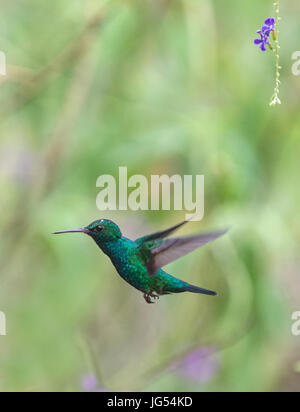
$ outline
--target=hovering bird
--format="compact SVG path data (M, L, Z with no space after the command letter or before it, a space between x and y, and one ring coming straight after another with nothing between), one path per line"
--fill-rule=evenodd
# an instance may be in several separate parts
M164 271L161 268L175 260L204 245L220 237L225 234L227 230L213 232L190 236L175 238L166 238L175 231L187 223L187 220L166 230L162 231L139 238L133 241L123 236L118 226L112 220L102 219L93 222L84 228L60 231L53 234L72 233L83 233L89 235L96 243L99 247L110 259L120 276L133 287L142 292L145 300L149 304L154 303L153 299L157 299L162 295L185 292L199 293L207 295L216 296L215 292L195 286L174 277Z

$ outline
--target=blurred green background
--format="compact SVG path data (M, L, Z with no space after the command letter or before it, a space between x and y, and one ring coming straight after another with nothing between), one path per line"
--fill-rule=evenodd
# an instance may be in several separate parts
M274 58L271 52L264 54L253 45L256 31L267 17L274 14L272 1L202 0L149 0L81 1L2 0L0 22L1 49L7 56L7 76L0 76L0 212L1 240L0 308L7 316L7 336L0 336L0 391L87 391L86 376L97 376L98 386L107 390L130 391L151 390L174 391L299 391L300 380L294 368L299 359L300 338L291 336L292 312L300 310L299 250L300 238L299 202L300 104L300 78L291 74L291 54L300 48L299 0L281 1L281 20L282 105L271 109L268 105L274 86ZM189 294L165 296L155 305L146 305L141 295L118 277L109 261L86 236L51 237L52 231L81 226L103 216L116 221L126 235L133 238L167 227L184 219L184 212L100 212L96 207L96 178L104 173L117 176L119 166L127 166L129 174L205 174L205 219L184 228L180 234L194 233L210 228L232 226L229 236L170 265L169 272L183 279L219 291L218 299ZM190 374L186 355L196 349L210 352L195 363Z

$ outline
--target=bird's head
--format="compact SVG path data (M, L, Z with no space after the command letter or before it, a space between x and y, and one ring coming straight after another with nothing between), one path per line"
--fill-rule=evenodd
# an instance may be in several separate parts
M122 234L119 228L115 223L110 220L104 219L100 219L102 220L97 220L93 222L87 226L83 228L67 230L55 232L54 234L73 233L84 233L92 237L97 243L106 242L110 242L121 238Z

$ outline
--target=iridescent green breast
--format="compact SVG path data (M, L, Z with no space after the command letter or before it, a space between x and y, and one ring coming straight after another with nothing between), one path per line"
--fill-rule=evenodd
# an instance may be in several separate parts
M137 247L136 243L124 237L114 242L107 242L104 244L99 245L103 252L109 256L118 273L124 280L137 289L145 293L148 293L154 291L159 294L166 292L171 293L179 292L181 288L188 284L168 274L161 269L153 276L149 276L147 269L142 258L137 253Z

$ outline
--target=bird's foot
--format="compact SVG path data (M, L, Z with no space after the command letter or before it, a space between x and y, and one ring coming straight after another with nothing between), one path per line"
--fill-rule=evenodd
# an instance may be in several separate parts
M153 293L153 292L149 292L151 293L144 294L144 298L146 302L146 303L151 304L156 303L150 298L156 299L154 300L159 299L159 296Z
M151 300L151 298L149 294L144 294L143 296L146 302L146 303L151 304L155 303Z
M152 290L149 294L149 296L155 299L159 299L160 296L158 295L160 294L154 293Z

